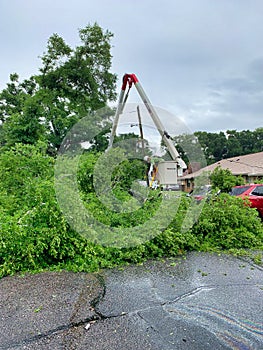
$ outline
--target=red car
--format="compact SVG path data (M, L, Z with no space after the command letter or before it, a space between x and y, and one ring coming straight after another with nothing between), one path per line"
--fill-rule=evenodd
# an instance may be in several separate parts
M230 193L232 195L237 196L243 198L247 198L250 202L251 207L256 208L260 215L262 219L263 217L263 184L246 184L248 185L237 186L233 187Z

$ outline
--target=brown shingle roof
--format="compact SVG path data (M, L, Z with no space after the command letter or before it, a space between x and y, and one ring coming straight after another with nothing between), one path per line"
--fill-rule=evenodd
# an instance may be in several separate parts
M238 156L226 159L221 160L217 162L199 170L190 174L185 175L180 179L190 179L199 176L202 172L206 171L211 172L219 165L222 169L229 169L233 175L238 175L259 176L263 176L263 152L254 153L246 155Z

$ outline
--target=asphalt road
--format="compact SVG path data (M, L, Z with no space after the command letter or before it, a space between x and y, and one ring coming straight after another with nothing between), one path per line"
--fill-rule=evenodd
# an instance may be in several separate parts
M214 349L233 349L252 350L263 349L263 268L246 259L225 255L197 253L190 253L185 256L161 261L150 261L140 266L130 266L123 269L106 270L96 274L73 273L69 272L53 273L43 273L34 275L7 277L0 280L0 350L31 349L50 349L99 350L103 349L120 350L150 349L159 350L186 349L191 350Z

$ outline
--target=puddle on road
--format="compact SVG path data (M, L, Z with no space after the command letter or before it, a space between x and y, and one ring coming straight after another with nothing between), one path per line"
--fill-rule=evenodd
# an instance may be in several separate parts
M215 334L218 338L231 347L231 349L248 350L263 349L263 327L262 323L259 323L230 314L223 310L210 307L206 305L203 305L175 303L176 304L164 306L164 310L168 313L170 317L176 320L184 319L191 323L197 324L205 328Z

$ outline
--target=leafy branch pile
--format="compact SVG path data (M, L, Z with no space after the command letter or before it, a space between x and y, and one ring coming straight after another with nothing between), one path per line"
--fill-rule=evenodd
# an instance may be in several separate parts
M101 268L114 266L119 264L138 263L150 258L176 255L191 250L223 250L247 248L263 249L263 228L255 210L245 206L242 200L230 196L226 194L211 198L204 206L200 216L191 229L186 232L182 233L181 228L187 210L191 204L191 199L183 194L180 203L179 210L170 224L164 231L145 243L135 247L121 249L102 246L89 241L79 234L71 229L63 216L57 203L54 187L54 159L45 152L45 146L41 143L35 146L18 144L11 149L0 154L0 179L1 183L0 198L1 202L0 217L0 276L22 271L40 271L44 269L56 270L61 269L70 269L76 271L93 271ZM87 153L83 155L79 170L78 181L83 200L88 210L92 212L101 222L114 227L128 227L147 221L160 204L160 198L158 190L150 192L146 203L139 209L128 215L111 211L98 201L91 182L94 164L100 154L94 153ZM130 196L128 189L126 168L124 163L120 173L124 180L122 188L116 188L115 194L123 201L127 200ZM118 172L113 176L119 176Z

